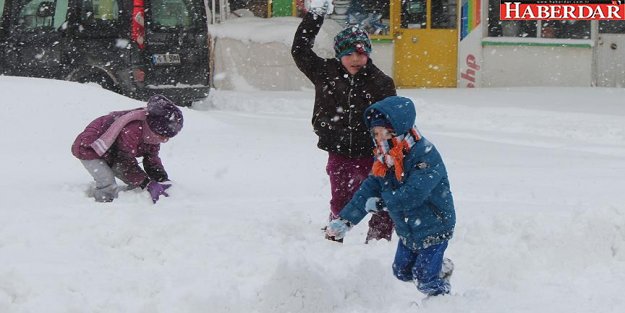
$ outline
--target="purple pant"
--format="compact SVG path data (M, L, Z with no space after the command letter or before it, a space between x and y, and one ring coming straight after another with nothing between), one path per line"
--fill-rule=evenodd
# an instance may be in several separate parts
M351 158L333 153L329 153L326 171L330 178L331 194L330 206L331 210L330 219L337 218L340 211L351 199L362 183L368 176L371 170L373 159L371 156L360 158ZM370 239L385 239L390 240L393 229L393 224L387 212L379 212L372 215L369 224L370 228L367 237L367 241Z

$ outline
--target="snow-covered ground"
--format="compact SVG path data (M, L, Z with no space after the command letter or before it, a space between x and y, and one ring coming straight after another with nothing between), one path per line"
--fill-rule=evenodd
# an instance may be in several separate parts
M366 223L356 226L341 245L324 240L321 230L328 213L329 185L324 169L327 155L316 148L316 139L309 124L314 92L270 92L214 91L208 99L184 110L185 126L181 134L162 146L162 158L174 183L169 196L153 206L146 192L127 191L111 204L96 203L86 195L91 178L69 151L75 136L94 118L113 110L137 107L143 104L89 85L38 79L0 77L0 97L2 104L0 143L0 313L158 312L263 312L498 312L625 312L625 141L625 89L553 88L399 90L416 102L419 129L437 145L448 166L458 214L457 232L447 251L457 266L452 281L453 295L424 301L413 285L395 280L390 270L397 240L364 245Z

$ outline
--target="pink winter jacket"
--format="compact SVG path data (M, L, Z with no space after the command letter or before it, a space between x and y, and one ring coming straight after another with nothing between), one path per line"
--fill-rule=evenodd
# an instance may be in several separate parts
M78 135L73 144L71 149L73 155L79 159L84 160L103 159L115 172L116 176L126 183L134 187L145 187L150 180L155 180L160 182L168 180L168 176L163 166L159 156L160 144L148 144L143 141L143 121L132 121L122 128L112 147L101 157L89 146L107 130L115 120L115 119L131 111L116 111L96 119L89 124L83 132ZM143 157L143 169L138 165L137 157Z

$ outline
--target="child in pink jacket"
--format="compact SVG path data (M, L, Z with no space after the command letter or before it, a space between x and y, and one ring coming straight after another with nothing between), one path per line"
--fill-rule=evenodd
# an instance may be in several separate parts
M77 136L71 148L73 155L79 159L96 182L94 197L97 202L110 202L117 197L118 187L115 178L119 179L128 185L130 189L138 187L145 189L149 192L154 203L158 200L161 195L168 196L165 190L172 185L163 183L169 180L159 156L160 144L166 142L180 131L183 125L182 111L170 100L163 95L155 95L148 100L147 107L124 111L117 111L98 118L91 122L82 133ZM138 163L139 156L143 158L143 169Z

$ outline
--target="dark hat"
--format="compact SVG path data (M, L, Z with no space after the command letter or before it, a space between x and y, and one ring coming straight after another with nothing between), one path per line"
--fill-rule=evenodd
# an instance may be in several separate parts
M371 42L369 36L365 30L357 26L349 26L337 34L334 39L334 48L336 57L339 59L344 56L356 52L362 53L370 55L372 49L371 46Z
M393 129L391 122L387 119L386 115L374 109L370 113L368 118L370 119L369 128L377 127L381 126L389 129Z
M370 128L373 120L377 114L382 115L385 119L389 121L392 126L393 132L397 134L404 134L411 131L416 121L416 113L415 106L411 99L398 96L389 96L373 104L366 109L363 115L365 124Z
M155 95L150 97L147 103L147 116L146 121L151 130L155 133L162 136L170 138L175 136L183 127L183 116L181 111L175 104L174 102L162 95Z

